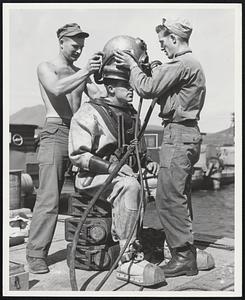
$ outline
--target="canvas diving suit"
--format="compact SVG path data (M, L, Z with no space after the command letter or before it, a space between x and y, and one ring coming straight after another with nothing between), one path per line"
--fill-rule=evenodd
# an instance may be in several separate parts
M101 160L105 161L109 163L119 161L125 151L123 145L128 145L134 138L135 122L136 112L131 104L125 104L118 106L103 98L93 101L83 103L72 119L69 135L69 155L71 162L80 169L75 180L75 186L80 193L84 193L92 197L105 182L110 173L101 174L99 164L96 169L91 170L91 166L94 159L99 162ZM119 241L121 247L125 243L136 220L140 201L140 184L136 178L127 176L123 177L117 175L101 194L100 198L110 202L112 206L112 236L115 241ZM151 160L146 151L145 142L140 142L140 154L142 166L146 166ZM134 156L129 159L132 169L137 172ZM136 230L131 239L132 243L136 238Z

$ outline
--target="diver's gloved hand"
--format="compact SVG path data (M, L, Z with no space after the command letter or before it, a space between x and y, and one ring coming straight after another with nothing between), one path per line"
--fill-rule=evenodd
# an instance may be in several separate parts
M157 176L159 172L160 167L158 163L153 161L151 162L149 162L146 167L147 171L148 171L155 176Z

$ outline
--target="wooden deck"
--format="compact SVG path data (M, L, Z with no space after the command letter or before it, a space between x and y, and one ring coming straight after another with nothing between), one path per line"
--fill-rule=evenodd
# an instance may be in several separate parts
M208 271L199 271L198 275L192 277L184 276L173 278L167 278L166 283L160 286L152 288L140 288L139 286L116 279L116 269L99 291L95 293L95 289L106 275L108 271L88 271L76 269L76 280L80 291L76 292L71 290L69 272L69 268L67 264L67 246L68 242L65 239L65 228L64 223L66 218L70 218L70 216L62 212L67 210L67 203L66 198L71 191L71 185L64 185L61 203L61 208L55 233L48 257L48 263L50 272L46 274L33 274L29 273L29 290L24 292L20 291L7 291L7 295L16 295L38 296L43 295L48 296L57 295L66 296L64 295L97 296L127 296L160 297L166 295L174 295L178 296L189 295L203 296L204 294L208 296L227 296L234 297L236 290L234 271L235 253L234 240L220 236L210 236L200 233L194 235L197 248L207 251L212 255L215 261L215 268ZM9 248L9 260L15 262L24 264L27 271L26 258L26 242L19 245L13 246ZM151 202L146 210L144 222L144 226L159 229L159 225L154 215L154 207Z
M156 296L175 291L177 296L179 293L194 292L198 295L203 295L204 291L208 294L224 292L228 295L232 295L234 291L234 243L233 239L221 238L222 239L206 237L200 235L195 235L196 244L198 248L203 249L211 253L215 260L216 267L209 271L200 271L198 275L191 277L183 276L167 279L164 285L153 288L144 288L142 289L138 286L128 283L116 279L116 272L115 269L100 291L94 292L98 285L107 273L107 272L76 270L76 275L77 283L80 289L80 295L98 295L106 293L106 295L135 295L130 292L139 292L141 296ZM79 293L71 291L69 272L66 259L66 247L68 242L64 238L64 220L71 216L63 215L59 215L59 219L57 225L53 242L51 246L48 261L50 272L46 274L33 274L29 273L29 290L25 292L28 295L51 295L55 294L62 295ZM26 243L10 247L10 261L21 263L26 265L25 254ZM9 295L17 295L18 291L11 291ZM27 266L24 267L28 270Z

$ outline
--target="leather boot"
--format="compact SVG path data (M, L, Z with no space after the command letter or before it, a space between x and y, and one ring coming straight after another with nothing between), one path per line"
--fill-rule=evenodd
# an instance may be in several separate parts
M39 258L27 256L26 257L28 265L29 272L35 274L41 274L50 272L48 267L45 259L43 258Z
M174 277L182 275L192 276L198 274L198 271L196 257L196 249L193 245L189 244L184 245L184 246L176 248L172 248L171 251L172 258L171 259L166 265L160 267L164 270L165 277Z

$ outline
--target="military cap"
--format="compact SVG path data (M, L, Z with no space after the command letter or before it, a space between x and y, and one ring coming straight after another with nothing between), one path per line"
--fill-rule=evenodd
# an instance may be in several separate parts
M186 19L180 19L180 18L173 20L170 19L168 20L164 18L162 20L162 26L166 27L168 30L177 35L183 38L188 39L190 36L192 32L192 26L188 20Z
M72 36L79 35L84 38L88 37L89 35L89 34L81 30L80 26L78 24L74 23L70 23L63 26L57 30L57 36L59 40L65 36L69 37Z

